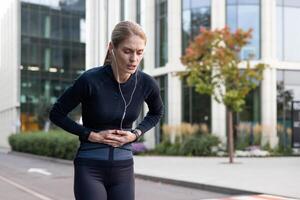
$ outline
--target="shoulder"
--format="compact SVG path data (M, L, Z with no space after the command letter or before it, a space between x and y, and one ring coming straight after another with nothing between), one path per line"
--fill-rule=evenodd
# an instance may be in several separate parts
M98 67L94 67L87 70L80 75L83 76L85 78L92 77L96 75L96 76L100 74L103 74L105 70L105 66L96 66Z
M146 73L141 71L139 71L140 74L141 84L144 96L145 99L153 95L155 95L159 94L160 89L158 84L154 77L153 77Z
M154 77L153 77L146 73L142 71L137 72L140 74L141 80L144 86L149 87L154 87L158 86L157 82Z
M87 82L92 81L93 79L98 77L102 75L103 74L105 74L105 67L107 66L96 66L98 67L94 67L89 69L85 71L81 74L78 76L77 81L78 81L82 82L80 81Z

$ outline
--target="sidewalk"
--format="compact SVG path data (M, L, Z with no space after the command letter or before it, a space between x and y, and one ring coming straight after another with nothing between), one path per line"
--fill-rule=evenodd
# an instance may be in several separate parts
M253 158L234 158L234 164L228 164L228 158L206 157L180 157L158 156L134 156L134 165L136 177L189 187L196 188L234 195L244 195L267 194L300 199L300 157L279 157ZM23 153L15 152L9 152L9 150L2 149L2 153L8 153L16 154L20 156L29 156L61 163L72 165L72 161L46 157ZM237 199L256 199L242 197ZM280 199L278 198L266 198L269 199ZM261 196L257 199L263 199Z
M135 172L137 176L144 177L156 180L162 179L165 182L171 182L178 184L206 189L234 194L242 193L247 191L251 193L259 193L275 195L300 199L300 157L278 157L256 158L235 158L235 164L228 164L228 158L187 157L172 157L150 156L134 156L135 166Z

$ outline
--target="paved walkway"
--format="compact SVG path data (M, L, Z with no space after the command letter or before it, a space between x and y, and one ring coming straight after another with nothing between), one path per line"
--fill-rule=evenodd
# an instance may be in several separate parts
M272 195L268 195L263 194L259 195L248 195L234 196L225 198L215 199L205 199L208 200L291 200L291 198L286 198Z
M234 195L240 194L232 198L226 198L226 200L233 199L231 200L244 199L266 199L270 200L289 199L300 199L300 157L278 157L256 158L234 158L234 164L228 164L228 158L206 157L180 157L158 156L134 156L136 176L140 177L184 186L211 190L217 192L226 193ZM72 162L59 159L55 159L44 157L40 158L72 164ZM272 196L258 196L258 194L266 194ZM0 149L1 152L9 152L5 149ZM274 196L287 197L285 198L279 198ZM244 197L247 192L249 196ZM23 154L26 155L31 156L28 154Z
M228 164L228 158L185 157L172 157L150 156L135 156L135 170L136 174L141 176L162 178L168 181L171 181L193 186L211 189L228 192L232 190L232 194L238 194L240 189L240 195L244 191L267 194L276 195L293 198L300 199L300 157L279 157L257 158L235 158L235 164Z

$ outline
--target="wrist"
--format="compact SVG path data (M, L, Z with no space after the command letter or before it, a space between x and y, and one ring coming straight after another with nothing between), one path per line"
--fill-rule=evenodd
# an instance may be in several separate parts
M92 141L93 139L94 141L95 134L96 133L92 131L89 133L88 140Z
M138 129L134 129L131 131L135 136L135 140L132 141L135 142L139 139L142 134L142 132Z

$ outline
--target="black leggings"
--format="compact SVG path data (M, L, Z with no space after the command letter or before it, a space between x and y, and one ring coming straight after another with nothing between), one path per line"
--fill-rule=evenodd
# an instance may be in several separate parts
M75 169L74 184L74 192L76 200L134 200L134 178L133 165L125 166L101 167L97 166L75 165Z

